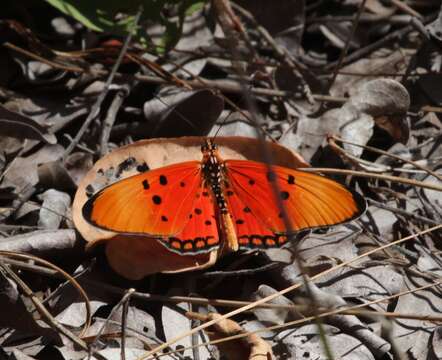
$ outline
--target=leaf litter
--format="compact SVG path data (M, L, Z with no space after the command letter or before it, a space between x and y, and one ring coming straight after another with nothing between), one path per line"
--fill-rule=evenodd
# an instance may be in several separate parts
M12 359L88 359L88 346L95 359L120 359L123 348L126 359L140 359L162 343L170 359L262 358L267 359L425 359L441 357L440 230L421 232L441 223L442 205L440 188L442 111L440 35L442 31L442 11L437 1L384 3L377 1L317 3L281 1L277 4L261 1L196 1L188 8L166 1L158 8L108 8L111 18L97 17L96 9L82 5L69 15L59 11L67 1L25 2L16 7L8 0L0 20L3 51L0 56L0 250L36 255L75 275L89 296L93 321L86 334L79 334L86 321L85 303L70 282L62 279L56 271L30 261L2 256L0 263L2 306L0 350ZM223 256L215 265L208 254L190 257L176 255L150 239L111 234L92 227L81 220L81 207L89 196L111 182L146 170L189 159L200 159L200 138L148 140L156 137L226 136L217 140L228 156L259 160L259 140L229 140L229 136L257 137L257 130L276 143L267 149L277 164L299 167L327 167L352 170L352 175L334 175L336 179L351 185L368 199L368 211L358 222L303 234L284 248ZM231 320L222 317L234 308L270 297L267 307L257 307L251 312L241 312ZM51 317L37 316L25 287L4 266L19 275ZM124 53L127 31L139 21L138 30ZM120 65L112 84L107 89L106 81L114 64ZM374 175L387 174L413 180L407 184ZM192 335L194 327L209 320L215 325ZM238 339L216 345L202 344L234 335ZM346 314L344 310L364 306L372 312ZM381 246L385 247L348 265L342 265ZM278 297L279 290L297 286L295 291ZM413 235L413 239L390 247L393 241ZM328 311L335 313L320 318L320 327L312 318ZM373 177L358 177L360 170L371 172ZM64 328L72 332L72 336L59 337ZM89 116L91 121L84 130L79 130ZM38 18L45 27L27 21ZM435 185L433 189L421 187L422 183ZM137 290L126 298L129 287ZM99 95L106 95L97 108ZM123 50L121 65L116 59ZM387 153L376 153L371 146Z

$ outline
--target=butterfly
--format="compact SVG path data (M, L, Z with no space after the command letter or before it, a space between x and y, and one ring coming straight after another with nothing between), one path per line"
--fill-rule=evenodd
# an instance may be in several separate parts
M90 223L99 228L119 233L141 235L156 239L173 252L183 255L205 253L221 247L223 251L236 251L240 249L280 247L288 241L292 235L302 230L336 225L356 219L365 211L366 203L362 196L341 184L321 175L250 160L222 159L217 146L211 139L206 139L201 147L202 161L187 161L155 169L126 178L105 187L88 199L82 209L83 217Z

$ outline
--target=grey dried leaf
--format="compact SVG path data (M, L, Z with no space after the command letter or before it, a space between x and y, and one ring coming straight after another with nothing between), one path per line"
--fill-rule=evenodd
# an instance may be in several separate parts
M249 120L242 114L238 112L232 112L225 109L221 114L217 122L218 124L222 124L222 127L215 126L210 130L209 136L215 136L215 134L218 136L243 136L253 138L257 138L257 132L255 126L251 124Z
M411 56L400 49L392 51L387 55L377 57L363 58L348 65L343 67L341 70L345 74L339 74L330 90L331 95L338 97L347 96L351 96L365 83L380 77L382 73L395 73L405 69ZM364 74L364 76L354 76L359 73ZM400 81L400 76L396 80Z
M83 243L79 236L78 238L74 229L64 229L62 230L41 230L13 236L3 240L0 243L0 250L19 252L40 256L44 258L50 257L56 255L62 255L69 251L70 256L73 256L75 250L83 249Z
M4 178L8 183L12 184L17 188L17 192L19 193L29 186L35 186L39 181L37 169L39 164L40 164L56 160L62 156L64 149L61 145L57 144L55 145L46 145L31 155L26 157L19 157L14 160L8 170Z
M156 332L156 323L154 317L145 311L140 309L133 305L129 305L127 314L126 319L126 328L133 331L128 333L136 337L140 336L133 333L135 331L148 337L155 336ZM110 319L117 323L121 325L122 313L122 307L121 307L115 311L113 315ZM120 325L117 326L109 324L105 331L111 332L121 330Z
M393 137L399 141L408 138L409 130L408 124L404 119L410 103L410 98L405 88L397 81L386 79L378 79L363 84L348 100L341 108L328 111L318 118L310 118L302 115L299 120L296 133L287 133L281 138L281 143L299 152L308 162L314 156L324 143L327 135L331 134L338 135L345 140L365 145L372 136L375 124L390 132ZM345 149L356 157L360 156L363 150L362 148L344 144Z
M398 220L395 214L391 211L383 209L373 206L369 206L368 211L370 215L372 220L376 226L381 236L385 236L387 240L393 236L393 227L397 222ZM395 208L397 204L393 201L391 202L386 202L385 205ZM369 217L364 216L364 219Z
M70 196L66 193L53 189L49 189L39 196L43 203L41 208L39 214L38 226L44 229L51 230L55 230L59 228L62 221L66 216L67 213L70 206L71 200Z
M55 133L80 117L88 113L90 100L82 95L73 98L69 97L66 101L58 101L45 94L35 93L27 97L20 93L13 93L4 104L8 110L21 113L31 118L36 122L45 128L50 129L50 133ZM78 78L74 78L67 80L66 87L71 80L77 83L86 75L83 75Z
M224 108L224 102L222 98L214 94L212 91L206 89L184 92L180 91L179 93L161 98L156 98L145 103L144 108L144 114L148 121L150 135L156 137L167 137L187 135L206 135L210 130ZM146 127L146 123L142 126Z
M65 167L73 181L78 185L88 171L92 168L93 164L93 155L88 153L82 152L74 152L68 156L65 162Z
M11 354L9 360L35 360L35 358L28 355L27 355L20 350L18 349L14 349Z
M121 360L121 348L107 348L97 352L109 360ZM141 358L147 351L143 349L125 348L125 360L136 360ZM83 360L97 360L96 356L89 356L84 357ZM167 356L162 358L166 360L172 360L172 357Z
M161 319L166 340L169 340L175 338L180 335L191 330L192 324L191 320L184 316L184 312L191 311L191 309L188 303L181 303L174 306L162 306ZM187 347L192 345L192 337L187 337L174 343L174 347ZM206 347L199 347L200 358L205 359L211 355ZM193 357L192 350L185 350L182 355ZM204 341L199 335L198 342ZM204 340L208 342L208 337Z
M186 53L191 53L203 47L208 46L214 43L212 33L206 23L206 18L203 13L203 11L198 11L189 16L187 16L184 22L181 38L175 46L176 52L171 52L173 62L183 64L183 69L179 69L176 74L188 79L189 73L195 76L200 74L207 62L207 57L196 59L189 61L188 60L195 57L192 55L185 55Z
M253 14L258 23L266 29L275 39L279 46L284 46L291 55L297 55L301 42L304 30L305 16L305 1L280 0L276 7L274 3L264 0L242 0L237 2L247 10Z
M439 209L442 209L442 192L434 190L426 189L422 189L422 191L430 203L435 205L439 207ZM423 181L437 185L441 184L440 180L431 175L428 175ZM442 176L442 170L440 169L435 172Z
M437 326L434 330L432 334L431 345L431 355L432 355L434 359L441 359L442 357L442 328L441 326Z
M76 185L74 181L71 177L65 166L62 162L58 160L44 163L39 166L37 170L39 179L39 184L47 188L52 188L57 189L62 191L73 192L76 190Z
M393 267L385 265L371 266L368 262L359 264L360 269L353 269L349 268L331 276L322 278L316 283L319 287L329 293L338 295L345 298L357 298L364 302L375 300L389 296L393 294L399 293L403 285L403 279L402 275L396 272ZM388 303L382 303L377 305L386 312Z
M437 19L436 19L432 22L426 26L428 31L433 38L440 43L442 43L442 8L441 8L438 15Z
M56 320L64 325L75 328L79 328L84 325L86 318L86 310L84 302L73 302L66 308L60 313L56 316ZM91 309L91 313L93 314L102 306L107 304L103 302L95 300L91 300L90 303Z
M4 106L0 105L0 131L1 135L22 139L24 138L29 139L39 140L49 144L56 144L57 140L54 134L48 132L48 130L29 117L20 114L6 109Z
M394 115L405 116L410 106L410 96L404 86L397 81L389 79L375 79L364 84L359 88L354 95L350 97L349 102L352 105L360 112L375 117L387 115Z
M282 308L278 309L255 308L253 311L256 317L262 322L270 324L282 324L288 321L299 318L299 314L297 314L292 310ZM271 295L278 291L266 285L261 285L258 289L253 295L251 300L255 301ZM294 305L294 303L290 300L284 296L280 296L268 302L269 304L286 305Z
M5 328L12 328L26 333L30 335L45 336L56 339L60 342L60 338L56 331L51 328L42 326L35 320L23 301L15 283L4 276L0 275L0 306L3 310L0 319L0 327Z
M336 314L328 317L325 321L330 324L338 328L343 332L357 339L371 351L376 358L382 358L390 349L390 345L382 338L369 329L367 325L362 322L357 316L343 315ZM309 283L310 292L308 294L304 287L297 292L307 297L311 294L315 299L317 307L336 308L346 305L346 301L341 297L319 288L314 283Z
M427 359L431 343L431 335L435 328L435 324L429 320L397 319L392 323L392 335L395 340L396 346L411 357L417 359ZM429 289L401 296L394 311L400 313L428 316L440 316L442 309L442 304L440 300L442 296L440 289L437 286ZM404 277L405 283L402 290L405 291L425 285L430 283L423 278L409 275Z
M349 49L354 49L360 47L361 45L354 37L351 33L351 22L340 22L338 23L327 23L319 25L319 29L325 38L334 46L342 50L346 45L347 41L350 37Z
M51 25L55 32L60 35L66 37L71 37L75 35L75 30L73 26L69 23L65 17L59 16L61 17L54 17L51 21Z
M274 342L282 342L285 346L285 352L278 354L281 359L309 359L324 360L328 358L324 352L322 342L318 333L318 329L316 325L306 325L294 330L289 330L283 331L277 335ZM375 358L371 352L358 340L351 336L343 333L336 328L325 324L323 326L326 334L328 343L333 352L334 358L342 360L374 360Z

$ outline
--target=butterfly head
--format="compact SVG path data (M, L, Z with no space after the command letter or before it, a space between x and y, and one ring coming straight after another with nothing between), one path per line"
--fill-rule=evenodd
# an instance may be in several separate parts
M218 151L218 146L210 139L206 139L204 143L201 147L201 150L203 154L208 155L212 155Z

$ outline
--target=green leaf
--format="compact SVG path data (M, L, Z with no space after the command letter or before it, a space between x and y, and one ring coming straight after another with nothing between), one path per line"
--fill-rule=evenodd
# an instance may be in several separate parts
M190 14L201 8L207 0L127 0L123 1L119 0L46 0L49 4L53 6L63 13L72 17L90 29L99 32L108 32L123 36L127 36L127 33L132 32L137 40L142 43L146 44L148 40L146 34L142 34L141 27L135 28L135 16L141 5L143 8L143 12L140 19L140 23L148 21L157 23L163 25L166 29L160 43L154 46L162 48L162 52L169 50L176 44L181 36L185 16ZM163 10L172 6L178 7L178 21L172 21L164 17Z

